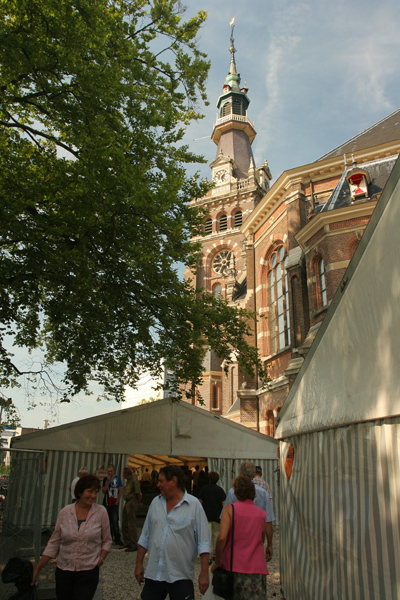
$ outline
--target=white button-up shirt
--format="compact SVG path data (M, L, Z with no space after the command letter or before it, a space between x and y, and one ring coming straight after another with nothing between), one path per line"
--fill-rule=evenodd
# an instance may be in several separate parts
M167 506L166 499L161 495L153 499L148 511L138 544L148 550L148 561L144 577L158 581L165 581L169 583L184 579L194 580L194 565L197 555L210 552L210 531L205 513L197 498L185 492L181 501L167 514Z

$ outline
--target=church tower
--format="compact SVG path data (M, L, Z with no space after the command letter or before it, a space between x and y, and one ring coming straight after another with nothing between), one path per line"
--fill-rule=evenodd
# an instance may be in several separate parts
M247 86L241 87L241 79L236 67L234 39L234 24L232 20L230 43L230 67L223 86L223 90L217 101L218 117L210 137L217 146L216 158L210 165L214 187L202 198L193 200L194 205L205 207L208 212L204 227L205 236L200 238L202 245L201 261L196 272L196 285L215 295L242 306L247 306L246 242L241 230L241 226L268 190L271 177L267 161L260 167L255 167L252 149L252 144L256 134L254 123L248 118L248 108L250 103ZM237 391L241 384L238 367L231 367L228 378L221 367L221 361L210 351L206 357L205 371L203 377L203 383L200 393L208 409L219 414L226 414L237 398Z

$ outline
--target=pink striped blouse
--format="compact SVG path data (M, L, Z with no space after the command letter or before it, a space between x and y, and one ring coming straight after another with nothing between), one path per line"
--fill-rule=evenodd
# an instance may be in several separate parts
M101 505L93 504L85 521L81 523L79 530L76 514L75 504L70 504L63 508L58 515L55 529L43 553L45 555L55 559L58 555L57 565L61 570L70 571L81 571L90 570L96 567L102 550L110 551L112 543L108 514L105 508Z

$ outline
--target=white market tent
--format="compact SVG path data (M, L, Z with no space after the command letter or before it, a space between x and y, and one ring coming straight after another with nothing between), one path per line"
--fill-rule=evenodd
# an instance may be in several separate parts
M187 464L191 467L199 463L208 464L210 470L216 470L220 475L220 483L225 489L229 488L242 460L252 460L262 466L265 478L269 478L271 486L275 487L277 460L277 442L269 437L184 402L176 402L166 399L103 415L29 434L13 439L12 447L16 449L43 450L46 456L46 482L44 488L43 511L43 528L52 526L61 507L69 501L68 487L82 465L87 465L91 472L114 463L117 474L121 474L123 467L128 464L136 468L145 466L157 470L165 464ZM276 503L274 509L277 519L279 511Z
M400 289L400 164L398 160L323 323L281 412L276 437L280 439L281 497L281 582L286 600L357 600L400 599L400 593ZM294 453L290 479L284 471L289 449Z

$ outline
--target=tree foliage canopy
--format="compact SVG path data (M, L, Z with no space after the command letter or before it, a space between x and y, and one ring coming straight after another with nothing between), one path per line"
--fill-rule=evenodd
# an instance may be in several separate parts
M85 389L91 379L103 384L106 396L122 399L124 385L134 385L143 370L158 373L162 359L177 368L181 382L199 382L204 343L209 343L224 359L234 350L249 368L257 362L256 352L243 341L247 326L235 310L182 282L177 271L177 262L195 266L198 248L190 242L190 236L199 233L204 215L189 204L190 198L204 195L205 185L186 176L186 164L200 161L181 142L186 124L200 117L196 103L199 98L205 101L205 85L209 64L197 47L196 36L207 15L203 12L185 21L181 3L171 0L4 0L0 2L0 169L0 261L1 385L9 385L21 374L5 341L7 334L13 334L18 345L32 349L42 347L47 363L62 362L65 367L65 399Z

